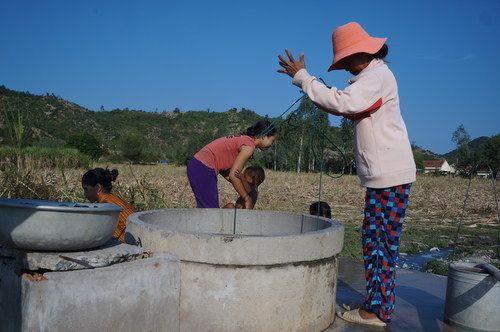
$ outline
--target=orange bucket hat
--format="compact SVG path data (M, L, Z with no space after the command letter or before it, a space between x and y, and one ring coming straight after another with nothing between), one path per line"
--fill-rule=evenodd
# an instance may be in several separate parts
M334 57L332 65L329 67L328 71L340 69L345 69L341 61L343 59L355 53L363 53L374 54L379 51L386 42L387 38L380 38L372 37L363 29L359 23L355 22L351 22L336 28L332 35L332 40Z

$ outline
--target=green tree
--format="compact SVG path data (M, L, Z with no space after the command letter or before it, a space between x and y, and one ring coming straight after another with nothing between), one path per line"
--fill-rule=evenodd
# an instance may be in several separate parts
M30 137L31 133L30 128L27 124L29 123L28 115L28 111L24 109L12 107L12 106L8 104L4 106L0 104L5 123L5 125L8 135L8 140L10 145L14 146L17 150L21 150L21 149L29 144Z
M466 130L463 124L460 124L457 128L453 133L452 136L452 140L457 146L458 147L465 145L467 145L470 141L470 136Z
M494 178L498 177L497 176L497 172L500 168L500 135L497 135L490 138L486 143L482 152L481 157L481 163L491 168L492 169Z
M145 147L144 139L138 134L133 132L128 132L122 136L120 141L121 149L123 157L132 162L138 162L142 160L144 147Z
M297 109L289 114L286 119L282 119L279 125L276 120L271 120L279 127L280 133L273 148L263 153L258 154L258 160L261 165L265 165L274 169L280 170L301 172L304 171L312 172L317 171L321 168L320 162L322 158L326 143L325 137L329 132L330 127L327 114L317 109L313 103L308 98L304 98Z
M101 157L103 153L103 149L99 140L95 136L85 132L86 133L81 133L72 135L68 137L67 142L67 146L75 148L80 152L88 156L93 160L97 160Z
M346 118L342 118L340 126L340 137L343 150L348 164L349 170L349 174L352 174L352 168L354 164L355 157L354 152L353 142L354 130L354 122Z
M470 168L472 164L472 155L468 144L470 141L470 136L466 130L463 124L460 124L457 128L452 135L452 140L456 145L457 153L455 167L462 173L467 173Z

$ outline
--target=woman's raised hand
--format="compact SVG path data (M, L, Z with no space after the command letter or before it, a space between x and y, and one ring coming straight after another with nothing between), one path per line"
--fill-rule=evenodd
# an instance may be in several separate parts
M299 61L296 61L291 53L288 49L284 49L289 59L287 61L282 55L278 55L279 63L283 68L283 69L276 70L280 73L283 73L288 75L293 78L298 71L304 68L305 68L305 64L304 53L301 53L300 56Z

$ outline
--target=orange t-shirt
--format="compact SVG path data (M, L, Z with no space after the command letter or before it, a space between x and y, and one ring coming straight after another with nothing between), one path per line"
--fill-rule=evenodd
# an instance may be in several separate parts
M245 135L233 135L219 138L208 144L195 154L194 157L208 167L213 168L217 173L231 168L243 145L249 146L255 150L255 143L252 137Z
M114 232L113 237L116 238L122 242L125 242L125 236L126 222L129 215L135 212L134 207L117 196L110 193L101 193L98 197L98 203L111 203L120 206L123 210L119 215L119 221L117 227Z

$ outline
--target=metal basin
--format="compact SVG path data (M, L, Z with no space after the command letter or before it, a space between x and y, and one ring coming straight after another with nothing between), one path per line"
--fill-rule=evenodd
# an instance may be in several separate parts
M500 283L491 275L479 268L476 268L476 263L459 262L450 264L447 280L447 285L444 320L446 323L460 331L500 331Z
M87 204L67 202L58 202L41 200L19 199L0 199L0 244L10 247L21 249L41 251L65 251L89 249L102 245L111 238L118 223L118 216L122 209L115 204L101 204L93 203Z

